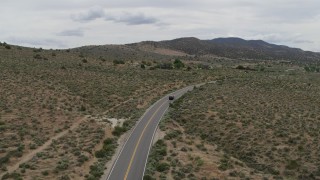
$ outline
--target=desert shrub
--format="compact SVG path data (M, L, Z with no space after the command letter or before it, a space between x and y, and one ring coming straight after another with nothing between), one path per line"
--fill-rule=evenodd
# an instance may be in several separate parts
M156 168L157 171L162 172L163 172L170 169L170 165L167 163L159 163Z
M60 180L70 180L70 177L67 175L62 175L64 176L60 176L59 179Z
M121 136L125 131L126 133L126 128L125 127L115 126L114 130L112 132L113 135L116 136Z
M41 55L39 54L37 54L33 56L35 60L36 59L42 59Z
M173 69L173 67L172 63L162 63L157 65L156 64L155 68L164 69Z
M17 173L18 172L15 172L11 173L7 173L2 176L2 180L11 179L18 180L22 180L21 174Z
M95 156L98 158L110 158L113 154L117 145L116 144L116 140L114 139L109 138L105 140L104 139L104 143L102 149L95 152Z
M0 157L0 167L4 164L9 162L10 158L10 156L8 155L3 156L5 157Z
M233 166L229 156L225 155L224 155L222 159L220 161L220 165L218 167L219 169L224 171L229 169L233 168Z
M165 135L164 139L168 140L176 138L181 134L183 133L179 130L174 130L172 131L171 131Z
M102 158L106 156L106 153L104 149L102 149L95 152L95 157L100 158Z
M184 68L185 65L184 64L180 59L175 59L174 64L174 68L179 69Z
M88 157L84 155L80 155L78 159L78 162L82 164L83 163L86 161L90 160L89 159Z
M286 168L287 169L291 170L296 169L300 167L299 163L295 160L291 160L287 163Z
M149 156L147 166L145 175L148 175L152 177L152 173L153 175L155 171L157 171L161 172L166 170L171 166L168 164L161 164L161 162L160 161L164 159L164 158L167 154L167 146L164 140L158 140L152 148Z
M67 159L63 159L59 161L55 169L56 171L56 172L61 170L65 170L68 169L69 165L69 160Z
M11 46L7 44L5 46L6 49L11 49Z
M90 166L90 175L85 179L90 180L99 180L102 175L103 175L104 171L104 164L98 162L96 163L95 164Z
M45 176L48 176L49 174L50 173L46 170L47 171L42 171L41 174Z
M107 60L101 56L100 55L99 60L102 60L100 61L105 62Z
M320 67L315 65L309 65L304 67L305 71L310 72L320 72Z
M156 179L149 175L144 175L143 180L156 180Z
M79 110L80 111L86 111L86 107L83 105L82 104Z
M42 52L44 50L41 48L37 48L39 49L34 49L33 52Z
M125 64L126 63L122 60L114 60L113 63L115 65L121 64Z
M198 69L202 69L206 70L210 69L210 66L206 64L199 64L197 65Z

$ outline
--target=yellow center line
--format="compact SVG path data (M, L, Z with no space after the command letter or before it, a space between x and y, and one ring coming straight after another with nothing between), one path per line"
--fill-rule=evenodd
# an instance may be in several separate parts
M140 136L136 145L132 156L130 160L129 165L126 171L126 173L124 179L125 180L126 180L131 168L132 163L134 158L136 154L137 149L139 145L143 135L144 135L146 129L150 123L151 121L158 112L160 109L166 102L165 102L160 105L160 106L152 116L149 120L145 127L144 128Z

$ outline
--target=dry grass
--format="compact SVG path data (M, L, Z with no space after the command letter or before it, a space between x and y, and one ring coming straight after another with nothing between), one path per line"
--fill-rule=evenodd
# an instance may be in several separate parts
M168 92L192 83L210 80L214 72L210 71L184 70L148 70L149 66L154 66L159 62L151 60L151 55L143 59L134 59L144 57L143 53L133 57L128 49L118 50L129 52L122 55L125 64L114 65L113 61L116 57L118 49L114 50L109 54L104 52L104 57L88 53L85 49L67 50L46 50L26 48L11 46L11 50L0 45L0 161L0 175L6 174L8 169L18 163L27 155L43 145L51 138L62 132L67 131L66 135L51 144L50 148L46 149L40 157L36 157L25 163L35 166L33 170L22 165L11 177L22 177L26 179L33 177L40 179L49 178L85 178L92 164L96 163L100 160L93 157L92 153L102 147L104 138L113 138L109 125L101 126L97 121L83 123L73 131L67 132L77 121L86 115L101 116L120 119L121 118L127 119L127 128L131 128L147 107L153 102ZM73 155L73 149L80 149L80 154L86 156L89 160L80 165L78 161L78 156ZM68 163L67 169L56 172L55 168L60 163ZM144 61L150 62L145 70L140 67L140 63ZM77 130L86 127L87 125L86 136ZM108 159L104 159L101 164L105 163ZM165 57L169 60L173 57Z
M175 153L182 165L186 163L191 163L193 168L190 173L184 172L186 178L192 173L197 180L202 177L203 172L207 170L207 166L202 166L196 169L193 163L184 158L189 153L191 157L198 156L206 162L214 162L210 166L212 172L218 171L222 174L213 174L206 176L207 179L224 177L230 179L246 178L255 179L263 177L269 179L317 179L320 175L320 151L318 143L319 137L320 118L319 113L320 85L319 74L313 73L306 73L299 68L288 72L285 67L274 67L278 71L268 72L229 70L227 79L221 79L215 84L208 84L189 93L180 100L176 101L172 107L171 112L164 125L168 136L172 131L178 127L181 134L165 141L169 152ZM162 174L155 173L154 177L160 177L169 172L170 176L175 177L177 170L183 167L175 168L171 165L169 170ZM170 162L167 155L163 160ZM171 147L174 140L176 147ZM194 149L194 143L198 147Z

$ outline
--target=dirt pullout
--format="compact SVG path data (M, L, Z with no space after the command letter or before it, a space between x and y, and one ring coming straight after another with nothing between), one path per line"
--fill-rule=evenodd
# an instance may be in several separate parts
M153 146L158 140L163 139L166 134L165 132L160 130L159 127L158 127L155 133L152 143Z
M161 48L157 48L152 51L155 53L161 54L163 55L178 56L186 56L189 54L179 51L173 50Z

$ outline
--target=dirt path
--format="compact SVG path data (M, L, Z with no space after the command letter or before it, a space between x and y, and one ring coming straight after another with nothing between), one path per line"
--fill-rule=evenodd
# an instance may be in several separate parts
M31 160L36 154L41 152L47 148L51 145L53 140L56 140L64 136L70 132L68 131L71 131L77 128L81 123L87 119L88 119L89 115L86 115L86 116L76 121L70 128L63 131L57 134L53 137L51 138L41 146L25 155L17 162L13 165L7 167L7 172L5 172L2 174L0 174L0 178L1 180L5 173L11 173L18 169L20 164L26 163L26 162ZM137 95L133 97L132 97L129 99L120 103L105 111L103 114L107 114L110 111L126 103L127 103L137 97L139 96ZM152 92L155 91L159 89L159 87L158 87L145 92L144 93ZM119 143L120 141L120 146L119 146L120 148L122 143L123 145L123 139L120 138Z
M74 123L70 128L57 134L53 137L51 138L45 143L41 146L25 155L17 162L14 165L10 166L7 167L7 173L11 173L18 169L20 164L25 163L33 158L37 153L41 152L50 146L53 140L56 140L60 138L65 135L71 130L71 131L77 128L82 122L88 118L88 116L84 116L86 117L81 118ZM1 175L0 176L0 180L2 177L5 173Z

